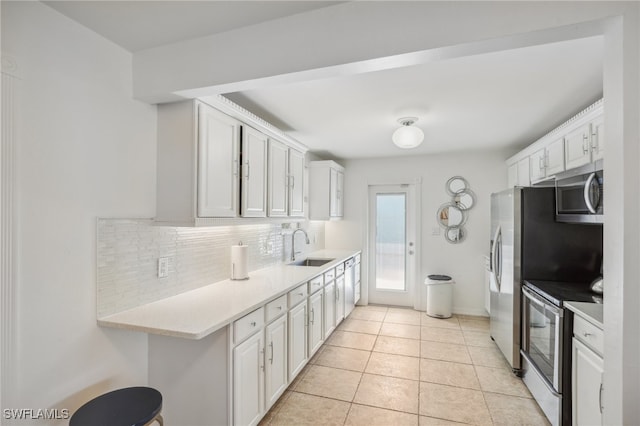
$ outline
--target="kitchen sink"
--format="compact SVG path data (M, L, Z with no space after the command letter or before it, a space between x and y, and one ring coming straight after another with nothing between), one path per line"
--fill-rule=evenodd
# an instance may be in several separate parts
M311 266L315 267L324 265L336 259L332 258L330 259L316 258L308 258L289 263L288 265L297 266Z

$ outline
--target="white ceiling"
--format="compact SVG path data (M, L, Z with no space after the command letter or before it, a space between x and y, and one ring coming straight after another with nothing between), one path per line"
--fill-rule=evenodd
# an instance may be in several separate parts
M235 102L278 127L324 157L359 158L410 155L469 150L506 149L513 152L535 140L602 96L602 64L603 44L601 36L432 62L420 65L263 88L224 95ZM205 35L219 33L331 5L336 2L301 1L46 1L47 4L132 52ZM398 126L396 119L414 115L425 134L425 142L415 150L401 150L391 143L391 134Z
M261 89L225 95L235 102L267 120L316 151L338 158L357 158L422 154L452 151L515 148L526 146L602 96L602 37L592 37L583 39L452 59L415 66ZM420 147L410 150L399 149L391 143L391 135L398 126L397 119L407 116L419 117L417 125L425 132L425 140Z
M219 33L336 4L336 1L247 1L243 0L227 1L210 0L190 1L180 1L86 0L54 0L43 2L129 51L133 52L172 43Z

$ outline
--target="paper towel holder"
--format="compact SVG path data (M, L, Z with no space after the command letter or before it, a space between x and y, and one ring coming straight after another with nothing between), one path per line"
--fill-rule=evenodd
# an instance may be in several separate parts
M249 277L246 265L243 266L245 267L240 270L244 269L246 276L238 277L236 275L236 263L234 262L233 255L233 246L232 249L231 270L231 278L229 279L236 281L249 280L250 277ZM243 241L239 241L238 245L235 247L248 247L244 245L243 246ZM242 260L246 263L247 260L246 257Z

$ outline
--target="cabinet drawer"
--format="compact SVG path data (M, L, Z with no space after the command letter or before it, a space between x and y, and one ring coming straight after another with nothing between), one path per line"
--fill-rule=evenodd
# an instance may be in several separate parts
M312 294L319 290L323 287L324 283L323 279L323 275L321 275L314 278L309 281L309 289L308 294Z
M334 280L335 276L335 269L332 268L332 269L324 273L324 279L325 283L328 283Z
M345 267L343 262L336 267L336 276L339 276L344 274L344 271Z
M603 356L604 338L604 332L578 315L574 315L574 324L573 328L575 337L600 355Z
M293 307L306 298L308 294L307 291L307 282L297 287L296 289L292 290L288 293L289 307Z
M234 342L237 344L261 328L264 324L264 306L254 311L235 321L233 325L234 333Z
M266 316L266 321L267 323L283 314L287 311L287 297L288 296L284 295L270 302L266 306L265 314Z

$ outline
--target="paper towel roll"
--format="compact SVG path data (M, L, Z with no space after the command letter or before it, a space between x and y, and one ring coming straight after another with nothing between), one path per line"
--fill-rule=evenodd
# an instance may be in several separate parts
M248 273L247 265L248 255L248 245L243 245L241 241L238 245L233 245L231 248L231 280L244 280L249 278Z

